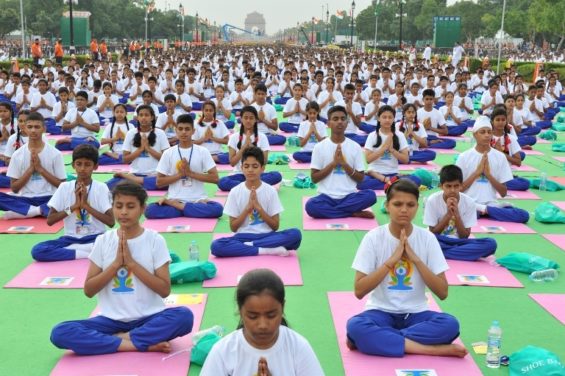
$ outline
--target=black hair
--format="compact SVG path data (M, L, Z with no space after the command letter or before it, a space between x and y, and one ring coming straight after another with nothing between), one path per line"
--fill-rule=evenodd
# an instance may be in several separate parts
M194 125L194 121L193 117L189 114L182 114L178 116L176 120L176 124L189 124L193 126Z
M72 155L72 160L73 164L77 159L83 158L92 161L95 165L98 164L99 157L98 153L98 149L94 148L91 144L82 144L74 148Z
M146 190L140 185L136 183L128 181L122 181L115 186L112 191L112 199L114 203L117 195L132 196L138 199L141 206L145 206L148 196Z
M264 84L260 83L255 86L254 93L256 93L260 91L266 93L267 93L267 88Z
M243 151L242 157L241 160L242 164L248 157L253 157L258 161L261 166L265 166L265 162L264 155L263 151L258 147L256 146L251 146Z
M393 120L395 115L395 110L391 106L385 105L379 108L377 115L377 125L375 130L376 136L376 142L374 146L376 149L381 145L382 141L379 131L381 126L378 117L385 112L391 112L393 115ZM400 147L399 139L396 133L394 119L391 128L393 144L393 148L398 151Z
M463 174L461 169L459 166L452 164L446 165L442 167L439 173L440 184L445 184L443 183L457 181L460 183L463 183Z
M428 96L434 97L435 99L435 91L432 89L425 89L422 93L422 98L424 98Z
M112 84L113 83L106 81L102 84L102 87L103 89L107 87L108 87L112 88ZM95 81L99 81L101 80L97 80Z
M176 102L176 96L173 94L169 94L165 95L165 96L163 100L163 102L171 101L171 100L175 102Z
M416 106L412 103L408 103L403 106L403 117L401 122L400 123L399 131L403 132L403 134L406 130L405 125L404 127L405 121L405 115L407 111L411 108L415 111L415 114L413 128L414 132L419 130L419 125L417 117L417 110Z
M216 113L216 106L214 102L210 100L206 100L202 105L202 115L198 123L200 126L205 127L204 120L203 111L205 106L208 105L212 106L213 110L213 120L211 126L212 128L216 128L217 126Z
M136 110L138 117L142 110L148 110L153 118L151 126L152 128L148 137L148 141L150 146L154 145L156 141L155 126L156 122L155 113L153 109L150 105L140 105ZM139 131L135 135L133 139L133 146L139 148L141 145L141 125L140 123L137 129Z
M305 109L306 113L307 112L311 109L313 109L318 112L317 118L319 121L320 117L320 109L319 105L316 101L312 101L308 103Z
M236 294L236 301L238 306L238 310L241 310L247 299L251 296L256 296L264 293L268 294L278 301L284 309L285 301L285 290L284 285L280 277L270 269L254 269L244 274L237 285ZM288 326L286 319L283 316L281 324L285 326ZM240 329L243 327L243 322L241 318L237 328Z
M243 118L243 114L247 112L248 112L252 113L255 117L256 120L254 126L254 133L255 139L253 143L256 146L258 142L259 137L258 132L258 125L257 121L258 117L258 113L255 107L249 105L243 107L240 112L240 117ZM239 140L237 146L238 150L239 148L240 150L243 139L244 132L244 128L243 123L240 128L240 133Z
M341 112L345 114L347 118L347 112L344 106L338 105L336 106L334 106L328 110L327 115L327 119L329 120L333 114L333 113L337 112Z
M184 80L180 79L178 79L175 81L175 85L180 84L184 87L185 87L185 84Z
M26 121L40 121L44 124L45 119L44 118L41 113L37 112L31 112L28 117Z
M16 132L16 139L14 145L13 145L15 150L17 150L23 145L21 137L21 128L19 122L18 125ZM30 111L28 110L20 110L18 114L18 118L21 115L29 116L30 115Z
M9 102L3 101L5 102L0 102L0 107L3 107L10 111L10 125L11 129L10 131L10 135L14 134L16 131L14 128L14 121L15 115L14 110L11 103Z
M386 197L387 202L390 202L396 192L402 192L414 195L417 201L419 198L419 187L411 180L407 178L401 178L391 183L385 191Z
M80 90L82 91L77 92L75 96L76 97L81 97L87 100L88 100L88 93L86 91Z
M344 86L344 92L347 91L355 91L355 86L353 84L349 83Z

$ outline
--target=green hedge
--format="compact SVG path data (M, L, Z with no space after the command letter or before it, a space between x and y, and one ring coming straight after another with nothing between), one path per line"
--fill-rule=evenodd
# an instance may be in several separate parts
M87 58L90 58L90 55L75 55L75 59L80 66L83 66L86 62ZM0 63L0 69L9 71L11 68L11 61L5 61ZM25 63L32 65L33 60L28 58L29 59L18 59L19 65L21 69ZM63 56L63 65L67 64L72 58L68 55ZM113 63L118 61L118 53L112 53L111 55ZM54 61L54 58L51 60Z

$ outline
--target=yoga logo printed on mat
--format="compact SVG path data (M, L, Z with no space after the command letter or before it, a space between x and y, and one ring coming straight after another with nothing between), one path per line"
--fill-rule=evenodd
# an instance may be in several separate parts
M396 369L395 372L396 372L396 376L438 376L435 370L433 369Z
M70 284L74 278L75 277L47 277L39 284L42 286L66 286L70 285Z
M164 299L164 303L169 306L174 305L189 305L202 304L204 296L203 294L172 294Z
M391 279L388 289L391 290L400 290L402 291L413 290L411 279L413 272L413 267L411 263L407 260L401 258L396 264L394 268L389 272Z
M190 229L190 225L172 225L167 227L167 232L178 233L184 232L188 232Z
M119 293L130 293L134 291L133 285L133 281L131 276L131 272L126 267L122 267L117 271L116 276L113 280L113 287L112 291Z
M468 275L458 274L457 276L459 280L463 283L475 283L486 284L490 284L490 282L486 276L484 275Z
M506 233L506 229L504 227L500 226L481 226L481 227L485 232L490 233Z
M8 232L27 233L31 232L33 230L34 226L13 226L9 228L8 227Z

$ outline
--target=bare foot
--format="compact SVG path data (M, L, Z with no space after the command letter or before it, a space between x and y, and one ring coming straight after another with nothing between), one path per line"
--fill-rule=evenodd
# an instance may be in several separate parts
M462 358L466 356L468 352L465 347L458 344L427 345L415 342L409 339L405 339L405 353L416 354L428 355L437 356L449 356Z
M434 355L445 356L449 356L462 358L466 356L468 352L465 347L462 346L457 344L449 344L447 345L439 345L433 346L437 349L437 354L432 354Z
M353 217L369 219L373 219L375 217L373 213L367 210L363 210L365 211L354 212L351 216Z
M347 348L351 351L353 351L357 350L357 349L354 343L348 338L346 340L346 344Z
M113 176L116 178L124 178L124 173L119 172L115 172Z
M171 349L171 346L169 342L164 341L154 345L148 347L147 351L153 352L157 352L170 353Z

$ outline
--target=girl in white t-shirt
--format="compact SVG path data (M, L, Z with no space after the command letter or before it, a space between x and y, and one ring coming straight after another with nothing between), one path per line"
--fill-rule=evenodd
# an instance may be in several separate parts
M216 106L216 118L224 123L228 129L233 129L235 125L235 122L230 120L232 112L232 106L228 98L225 97L226 89L221 85L217 85L215 89L215 98L210 99Z
M9 137L16 132L17 128L14 122L14 112L12 107L9 102L0 102L0 166L6 166L4 154L8 141Z
M436 151L425 149L428 144L427 137L427 133L423 126L418 122L417 115L417 109L416 105L409 103L404 106L403 111L403 117L402 121L396 124L397 129L402 133L403 133L407 141L409 150L409 162L425 163L434 160L436 157ZM424 150L420 150L420 148L424 148Z
M116 186L113 192L113 214L121 226L118 230L111 230L99 236L89 257L90 264L84 287L84 294L89 297L97 296L101 313L89 319L63 322L54 327L51 334L51 342L57 347L70 350L79 355L95 355L129 351L152 352L170 352L172 339L188 334L192 329L194 317L191 311L185 306L166 308L163 299L170 295L171 285L169 271L170 257L165 239L155 231L143 228L139 222L146 206L147 194L139 184L129 182Z
M237 330L227 335L214 345L206 360L201 371L200 376L246 376L250 375L265 376L269 375L302 376L320 376L325 374L311 346L305 338L288 327L284 316L285 296L284 285L280 277L270 270L266 269L256 269L244 274L238 284L236 295L236 299L240 316L240 322Z
M515 107L512 108L513 118L518 118L520 122L521 126L519 131L517 130L518 141L520 146L533 145L537 143L536 135L541 132L541 128L535 125L535 124L531 119L531 114L529 110L524 106L525 102L524 94L517 94L515 97ZM509 106L509 100L505 98L505 104ZM517 129L517 124L511 124Z
M508 124L506 111L504 106L494 108L491 114L491 121L493 128L491 143L491 147L501 152L505 155L510 166L514 165L515 166L520 167L523 159L525 159L525 154L521 149L516 136L512 133L513 129L511 125ZM505 183L509 190L525 191L529 189L529 180L521 177L513 176L515 177Z
M109 145L109 151L106 151L100 156L98 164L101 165L108 165L123 164L123 146L126 134L129 132L130 128L127 117L127 110L126 105L118 103L120 104L115 105L113 109L113 115L111 124L105 127L101 141L101 145Z
M210 152L214 161L219 164L229 164L229 154L222 151L222 145L227 145L230 133L228 129L222 121L216 118L216 106L214 102L210 101L206 101L202 106L202 116L195 126L194 133L194 143L202 146Z
M130 164L130 173L115 173L113 178L106 182L109 188L111 189L122 180L126 179L141 185L147 190L167 190L166 186L162 187L158 187L156 183L156 168L164 150L169 149L169 143L166 134L160 129L155 128L155 114L152 107L147 105L142 105L137 108L137 117L139 124L138 129L132 129L126 134L123 147L123 163Z
M319 115L320 111L318 103L313 101L306 106L307 120L300 123L297 135L300 141L301 150L294 153L292 156L295 161L303 163L311 163L312 152L316 144L327 137L327 125L320 120L319 119Z
M448 91L445 95L445 105L439 108L439 110L445 118L448 132L448 136L460 136L466 132L468 127L466 123L463 122L463 116L459 108L454 103L454 92Z
M381 107L378 112L378 121L376 130L369 135L365 144L365 155L368 167L364 180L356 186L361 190L365 189L380 190L384 188L385 184L389 183L391 178L398 176L398 168L399 162L404 163L409 163L409 150L407 142L404 136L401 132L396 131L394 122L395 116L395 110L390 106L386 105ZM408 178L415 179L416 184L420 185L420 181L416 176Z
M0 155L0 166L5 165L9 165L10 158L14 152L27 142L27 137L24 137L26 131L25 126L25 121L29 114L29 110L23 110L18 113L17 129L15 134L10 135L6 142L5 150ZM6 176L5 172L0 174L0 188L10 188L10 178ZM44 141L46 142L46 138Z
M218 183L219 190L228 191L245 180L244 176L241 172L241 160L244 150L253 145L259 147L263 152L265 156L265 160L268 160L268 155L270 147L266 134L258 132L258 113L256 108L252 106L245 106L240 110L241 118L241 123L240 132L230 135L228 143L230 165L234 166L234 174L226 176L220 179ZM282 175L276 170L271 172L263 172L261 175L261 180L266 183L272 185L278 184L282 179Z
M365 354L392 357L401 357L405 354L415 354L463 357L467 355L467 351L463 346L451 343L459 336L459 324L456 318L448 314L429 310L425 291L427 287L442 300L448 297L448 285L445 275L448 266L437 240L433 234L426 229L411 224L418 210L419 189L414 183L405 179L400 179L388 186L386 192L386 205L390 218L389 224L379 226L365 235L357 251L352 267L356 271L354 286L355 295L359 300L369 295L364 311L348 320L347 325L347 345L352 350L356 349Z
M371 93L371 99L366 105L364 109L364 121L359 125L359 129L363 131L368 134L374 131L378 120L377 115L379 108L385 104L384 102L381 102L381 93L380 89L373 89Z

